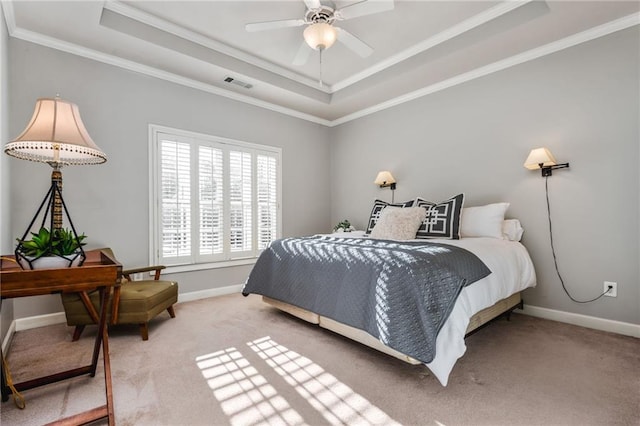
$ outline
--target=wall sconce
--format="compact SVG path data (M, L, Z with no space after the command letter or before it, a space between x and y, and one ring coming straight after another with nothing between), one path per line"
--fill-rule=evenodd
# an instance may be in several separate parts
M379 185L380 188L389 187L392 192L392 204L394 201L394 192L396 188L396 181L392 175L389 171L380 171L375 179L374 184Z
M542 177L547 177L552 175L552 170L564 168L569 168L569 163L558 164L550 151L546 147L532 149L524 164L524 167L530 170L535 170L540 169Z
M549 150L544 147L532 149L523 166L530 170L535 170L540 169L542 176L546 178L552 175L552 170L557 169L568 168L570 163L564 163L558 164ZM545 195L548 219L549 239L555 270L557 276L560 282L562 288L566 295L574 302L582 304L594 302L607 294L611 290L611 286L596 297L588 300L579 300L573 297L570 293L559 270L558 265L557 257L554 245L554 241L548 185L548 180L545 178Z

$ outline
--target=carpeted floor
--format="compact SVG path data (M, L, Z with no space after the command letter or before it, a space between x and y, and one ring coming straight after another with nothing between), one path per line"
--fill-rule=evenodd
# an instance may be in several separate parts
M467 339L467 354L456 364L446 389L424 367L407 364L270 308L254 296L231 295L178 304L174 320L164 313L150 324L150 341L142 342L137 327L121 326L110 330L110 342L116 424L121 425L291 425L352 424L455 425L640 425L640 340L521 315L513 315L511 321L498 320ZM56 325L16 333L7 358L16 382L89 362L93 341L90 327L79 342L70 343L72 328ZM27 408L19 411L11 401L2 403L1 424L6 425L38 425L104 404L103 373L100 365L96 378L82 377L24 392Z

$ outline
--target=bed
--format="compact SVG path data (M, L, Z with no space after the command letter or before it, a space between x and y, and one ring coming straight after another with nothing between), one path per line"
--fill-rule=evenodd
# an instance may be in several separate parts
M401 242L375 238L375 233L356 232L279 240L285 246L279 250L269 247L257 262L242 293L262 295L264 302L304 320L330 330L412 364L425 364L444 387L447 383L455 363L466 351L464 336L495 318L522 305L521 291L535 285L535 272L528 252L518 238L505 238L501 232L501 238L478 236L455 239L418 239ZM394 289L402 283L411 286L409 290L392 290L402 295L414 290L413 278L422 279L422 272L416 272L416 251L440 257L441 251L461 253L476 258L488 271L464 269L461 273L454 264L467 262L474 259L458 260L457 256L443 262L453 281L444 288L457 288L457 280L462 283L450 298L440 307L425 309L422 303L412 303L412 300L431 300L432 295L407 296L394 315L389 306L399 304L389 298L380 303L380 269L370 273L359 271L362 255L373 249L378 250L385 250L389 247L402 253L398 257L407 258L407 275L394 275L381 287ZM358 300L361 288L350 289L355 281L352 276L369 275L375 289L370 297L364 295ZM334 272L323 265L314 269L313 265L324 262L323 257L331 257L330 261L343 269ZM438 257L425 259L427 269L434 269L436 264L441 262ZM295 262L305 262L300 271L293 273L289 265ZM360 311L372 309L371 318L360 319ZM337 289L323 290L324 286L334 285L334 281L342 281ZM330 298L330 308L318 302ZM428 317L434 313L443 317L437 321ZM282 289L288 286L295 289L296 295ZM381 256L377 256L375 264L379 266ZM409 333L413 333L393 338L398 334ZM261 261L264 256L272 259ZM387 319L380 322L381 315ZM501 230L504 221L500 218ZM430 350L421 350L428 345ZM424 342L422 334L427 335Z

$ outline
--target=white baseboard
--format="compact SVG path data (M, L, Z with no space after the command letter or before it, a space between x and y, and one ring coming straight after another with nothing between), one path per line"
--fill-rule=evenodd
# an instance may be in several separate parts
M604 331L640 338L640 324L629 323L573 313L534 306L525 304L523 310L519 310L513 311L532 316L561 322Z
M12 321L6 334L1 346L3 355L4 354L6 354L10 345L12 339L15 332L15 321Z
M609 332L640 338L640 325L561 311L524 304L524 309L514 311L532 316L566 323ZM66 321L64 312L22 318L12 321L8 331L2 343L2 349L5 354L15 332L50 325L62 323ZM179 294L178 303L193 301L206 298L238 293L243 289L243 283L224 287Z
M5 350L5 343L7 346L14 332L40 327L62 323L66 323L66 318L64 312L59 312L55 313L22 318L12 321L12 322L3 342L2 348ZM244 284L238 284L224 287L186 293L178 294L178 303L192 301L212 297L236 293L241 291Z
M66 322L66 318L64 312L58 312L56 313L48 314L29 317L21 318L13 321L12 326L15 322L15 331L21 331L45 326L50 325L62 323Z
M187 302L206 298L219 296L241 292L244 284L240 284L236 285L232 285L224 287L191 292L178 295L178 303Z

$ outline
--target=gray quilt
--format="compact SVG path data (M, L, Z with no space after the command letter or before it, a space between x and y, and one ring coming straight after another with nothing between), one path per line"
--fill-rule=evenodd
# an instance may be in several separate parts
M364 238L340 238L328 236L277 239L259 257L243 289L243 294L259 294L300 307L367 332L388 346L423 362L430 363L435 355L435 343L437 334L449 315L462 288L490 274L490 270L472 253L464 249L444 244L421 242L401 242Z

